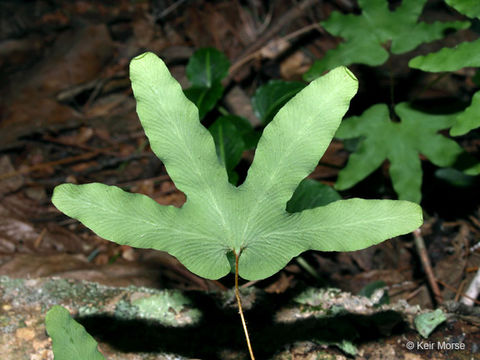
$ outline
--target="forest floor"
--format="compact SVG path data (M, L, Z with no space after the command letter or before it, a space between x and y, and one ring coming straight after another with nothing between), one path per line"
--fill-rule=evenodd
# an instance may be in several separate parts
M339 42L316 25L333 10L351 11L354 1L299 1L296 7L293 2L223 1L80 1L25 1L4 1L0 3L0 88L0 274L15 278L61 277L96 282L110 286L134 286L204 292L223 292L233 286L233 276L216 281L205 280L189 272L174 258L165 253L116 245L100 238L77 222L60 213L50 201L53 187L64 182L80 183L101 182L148 195L161 204L181 206L185 200L168 176L163 165L153 154L137 117L128 74L130 58L146 50L153 51L164 59L173 75L184 86L188 85L185 70L186 63L195 50L204 47L214 47L225 53L232 63L229 75L224 82L226 90L221 106L258 124L249 100L258 86L273 78L299 81L312 62ZM456 188L434 177L434 167L425 161L423 183L425 220L421 232L440 293L434 297L412 235L399 237L362 251L347 253L303 253L301 262L294 260L281 272L265 280L242 284L268 294L268 300L282 304L305 288L329 286L356 294L368 284L378 281L385 282L391 303L403 300L429 310L459 301L480 266L480 253L471 248L480 240L480 212L477 181L472 187ZM434 340L453 339L466 342L467 350L454 352L397 350L396 355L383 354L385 359L459 358L468 359L480 358L480 317L465 315L445 322L434 332ZM350 155L339 141L334 141L311 176L331 186ZM352 104L352 114L358 113L368 92L379 101L387 96L389 80L381 66L376 74L362 66L351 66L360 81L370 76L378 80L375 86L369 84ZM394 197L385 164L382 169L342 196ZM450 96L452 92L471 87L472 73L464 70L421 93L425 101ZM412 329L364 342L369 344L358 358L379 359L378 342L402 348L406 338L422 339ZM403 82L397 93L398 99L407 98L415 89L406 90L405 58L399 56L389 66ZM473 154L478 154L480 139L471 136L460 139L461 144ZM432 0L424 13L427 18L442 17L445 9ZM310 359L316 348L305 344L303 353L289 353L292 359ZM248 164L254 154L245 151L242 162ZM247 317L254 328L262 329L248 312ZM337 348L331 348L332 356L346 356ZM460 33L455 40L469 39L470 33ZM431 81L426 74L423 83Z

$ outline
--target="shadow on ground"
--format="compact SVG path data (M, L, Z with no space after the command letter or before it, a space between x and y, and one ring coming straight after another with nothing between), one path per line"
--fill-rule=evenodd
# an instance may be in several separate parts
M123 320L110 316L102 315L88 316L77 318L95 338L123 352L159 352L172 353L187 357L206 359L219 359L219 352L226 349L236 352L246 353L246 345L239 315L235 309L225 309L210 296L200 293L187 293L194 306L202 312L202 319L194 326L176 327L167 327L149 320ZM381 312L370 316L353 314L343 314L325 318L308 318L289 323L279 323L274 321L275 314L280 308L285 306L285 297L280 303L278 295L271 295L259 300L251 311L245 312L253 347L257 358L262 359L270 358L289 344L299 341L313 340L330 343L340 343L344 340L351 341L357 344L377 339L392 334L398 334L405 331L407 327L400 313L392 311Z

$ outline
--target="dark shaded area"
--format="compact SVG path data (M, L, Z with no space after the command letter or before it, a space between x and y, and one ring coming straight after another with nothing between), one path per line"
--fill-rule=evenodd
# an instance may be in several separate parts
M91 335L123 352L169 352L188 357L221 360L218 354L221 349L229 349L241 352L246 352L244 335L237 310L221 308L210 296L196 292L186 294L203 314L200 322L194 326L178 327L166 327L147 320L120 320L113 317L100 315L76 318ZM299 341L314 340L332 343L348 340L356 344L379 339L394 334L400 334L407 329L400 313L388 311L369 316L350 314L335 315L328 318L299 320L293 323L275 323L272 318L276 311L286 304L287 296L267 295L255 304L253 309L245 313L252 343L256 356L260 359L267 359L289 344Z

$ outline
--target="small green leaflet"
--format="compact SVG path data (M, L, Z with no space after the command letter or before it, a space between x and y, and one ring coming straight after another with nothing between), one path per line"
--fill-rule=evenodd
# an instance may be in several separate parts
M348 189L366 177L381 165L386 160L391 161L389 170L394 188L400 199L413 201L417 203L421 202L421 194L422 172L419 153L424 155L437 166L444 167L452 165L463 150L456 142L437 133L440 130L449 128L455 121L456 114L450 115L432 115L415 110L405 103L400 103L394 109L402 122L391 122L388 107L384 104L378 104L369 108L360 116L347 119L342 123L335 136L341 139L346 139L364 137L357 150L351 155L345 168L340 171L335 187L339 190Z
M255 147L259 139L260 133L254 130L248 120L239 116L231 115L220 116L209 128L214 140L217 154L221 163L226 167L230 183L236 185L238 181L238 175L234 169L240 161L244 151Z
M189 60L186 69L187 77L192 85L191 87L185 90L185 95L198 107L200 119L203 119L206 114L213 109L218 101L222 97L224 89L220 82L227 76L230 63L227 57L221 52L214 48L204 48L195 52Z
M456 71L465 67L480 67L480 39L470 42L463 42L453 48L443 48L437 52L415 57L409 61L409 67L428 72L437 72Z
M209 130L213 137L215 144L217 155L220 161L225 167L227 171L230 183L236 185L238 180L238 174L233 171L241 159L243 151L247 149L245 142L239 129L229 117L224 116L216 120L209 128Z
M308 209L312 209L321 206L323 206L341 199L341 195L331 187L315 180L307 178L307 179L302 180L289 201L288 200L286 210L291 213L298 212Z
M185 94L189 100L190 100L198 107L199 111L199 116L202 120L210 110L211 111L222 97L224 91L223 87L220 83L216 83L211 87L192 87L185 90Z
M414 321L416 329L426 340L429 336L435 329L439 325L447 320L446 316L441 309L435 309L437 310L426 313L421 314L416 317Z
M184 95L177 81L173 79L162 60L152 53L145 53L133 59L130 66L130 74L139 117L155 154L161 159L177 188L185 193L187 201L181 208L160 205L145 195L129 193L117 187L95 183L83 185L63 184L55 188L52 200L56 207L68 215L78 220L102 237L118 243L141 248L152 248L165 251L173 255L191 271L204 278L217 279L229 273L231 269L228 257L234 252L239 255L239 275L247 280L263 279L279 271L294 257L309 249L324 251L353 251L376 244L388 238L409 232L422 225L422 210L417 204L405 201L352 199L336 201L327 205L290 214L286 210L286 206L300 182L313 171L334 135L358 87L358 81L348 69L340 67L312 82L286 104L263 131L245 182L237 187L229 183L226 168L218 158L212 136L199 121L198 110Z
M342 14L338 12L333 12L328 20L321 24L329 33L341 37L345 40L335 49L328 51L322 59L318 60L304 76L305 80L311 80L319 76L325 71L341 65L360 64L375 66L383 64L389 57L389 52L384 48L390 43L390 53L401 54L412 50L421 44L443 38L446 29L463 29L469 27L469 22L435 22L431 24L417 21L427 0L405 0L393 11L389 11L388 0L357 0L362 11L362 15L348 14Z
M452 168L442 168L435 171L435 177L444 181L454 186L459 187L470 187L474 186L477 182L476 176L467 175L463 172L459 170Z
M454 136L458 136L463 135L476 128L480 127L480 91L474 94L470 106L468 107L462 112L457 116L456 122L450 131L450 135Z
M251 149L255 148L257 144L261 134L260 132L254 130L252 126L248 120L240 116L232 115L224 115L219 117L216 121L227 121L233 124L236 128L238 132L245 144L246 149Z
M87 332L84 327L74 320L70 315L68 310L61 306L55 305L47 312L46 319L46 327L48 334L52 339L52 344L55 360L105 360L104 356L100 353L97 347L97 342Z
M198 50L193 54L188 63L186 69L186 74L193 87L204 87L208 88L213 86L213 84L221 82L228 74L230 63L227 57L220 51L214 48L203 48Z
M270 122L281 107L306 86L306 84L301 82L291 82L280 80L271 80L266 84L259 87L252 98L252 106L256 115L261 121L265 125Z
M454 8L459 12L471 18L480 18L480 2L477 0L445 0L446 3L450 6Z

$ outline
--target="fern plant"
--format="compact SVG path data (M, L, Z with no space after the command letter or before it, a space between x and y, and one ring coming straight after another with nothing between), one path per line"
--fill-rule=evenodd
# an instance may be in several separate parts
M413 201L419 203L421 199L421 192L422 172L419 154L423 154L437 166L445 167L454 163L463 150L456 142L438 133L439 130L446 129L452 126L455 121L455 115L433 115L424 113L412 108L406 103L399 103L394 110L401 120L400 122L391 122L389 109L386 104L377 104L369 108L360 116L346 119L341 125L335 136L340 139L362 138L355 152L351 155L345 168L340 171L335 186L338 190L347 189L362 180L380 166L386 160L390 161L389 171L393 186L400 199Z
M444 48L437 52L415 57L408 62L410 67L424 71L431 72L439 72L456 71L466 67L480 67L480 38L473 41L461 43L452 48ZM472 98L471 104L462 112L457 114L456 121L449 133L453 136L458 136L463 135L474 129L480 127L480 91L477 91ZM451 6L461 13L472 18L480 19L480 2L476 1L456 0L446 0L447 4ZM467 173L471 175L476 175L480 174L480 165L468 170Z
M441 22L428 23L417 20L422 12L427 0L404 0L393 12L389 8L388 0L357 0L361 11L361 15L351 14L342 14L338 12L333 12L330 18L319 24L332 35L338 36L344 39L338 47L327 52L322 59L316 61L309 71L304 76L306 80L311 80L319 76L325 71L341 65L362 64L373 66L381 65L387 61L391 54L402 54L413 50L420 44L442 39L446 30L457 30L466 28L471 24L467 21Z
M76 219L105 239L139 248L151 248L165 251L174 256L191 271L204 278L217 279L231 272L235 273L235 291L250 353L253 358L238 291L238 279L256 280L271 276L284 267L292 258L309 249L324 251L352 251L368 247L391 237L410 232L422 224L422 211L418 205L406 201L353 199L336 201L324 206L293 213L286 212L287 204L299 183L312 172L332 138L358 87L357 79L347 68L339 67L309 84L281 109L263 132L245 182L237 187L229 183L226 167L218 158L212 136L199 121L198 109L185 96L176 80L172 77L162 60L152 53L145 53L133 59L130 66L130 75L139 117L154 152L161 159L177 188L185 193L187 201L181 208L160 205L145 195L129 193L117 187L96 183L81 185L65 184L55 187L52 201L59 210Z
M386 160L390 161L389 172L393 187L399 198L421 203L422 170L419 155L424 155L434 164L441 167L456 167L466 152L452 140L440 134L439 131L451 128L450 135L455 136L461 135L480 125L478 114L480 107L480 96L474 96L471 105L464 111L456 114L434 115L416 110L412 104L405 103L395 104L393 85L393 75L390 75L390 104L373 104L362 115L348 119L341 125L336 137L340 139L359 138L358 146L349 159L345 168L340 171L335 187L339 190L346 190L364 179L382 164ZM354 63L375 66L383 64L392 54L400 54L412 50L422 43L442 38L446 29L466 29L470 23L466 21L425 23L417 21L427 1L403 0L392 12L386 0L360 1L361 15L333 12L329 19L320 24L333 35L341 36L345 40L337 48L326 53L322 59L316 61L310 70L305 74L305 78L312 79L334 66ZM464 43L453 49L443 49L437 53L415 58L410 61L410 67L433 72L457 70L466 66L480 66L480 41ZM446 0L450 5L472 17L478 16L479 10L477 2ZM480 173L480 164L469 158L468 163L461 164L461 170L468 175L476 175Z

